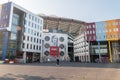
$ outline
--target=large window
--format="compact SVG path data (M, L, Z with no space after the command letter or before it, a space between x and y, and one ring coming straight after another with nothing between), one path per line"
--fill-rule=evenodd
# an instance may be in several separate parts
M14 25L18 25L19 17L17 14L13 14L12 24Z
M15 33L11 33L10 41L11 40L16 40L17 38Z
M108 47L107 42L101 42L100 45L100 54L102 55L106 55L110 52L108 52ZM97 42L93 44L94 43L92 43L90 48L92 56L93 55L98 55L99 54L98 43Z
M17 27L19 24L19 15L18 15L14 13L13 15L12 22L12 27L11 31L16 33L17 31Z

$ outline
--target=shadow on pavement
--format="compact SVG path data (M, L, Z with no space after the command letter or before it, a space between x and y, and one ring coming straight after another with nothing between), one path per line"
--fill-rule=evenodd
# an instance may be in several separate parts
M0 80L65 80L62 78L57 78L51 77L45 78L37 76L33 76L25 75L16 75L9 73L7 74L3 75L5 76L0 77Z

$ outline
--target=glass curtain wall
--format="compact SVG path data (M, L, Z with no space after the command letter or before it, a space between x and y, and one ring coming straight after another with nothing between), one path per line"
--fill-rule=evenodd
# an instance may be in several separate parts
M107 42L100 42L100 51L101 55L108 55L108 47ZM91 55L98 55L99 53L98 45L99 44L95 43L91 45Z
M18 15L14 13L13 16L12 21L12 25L11 32L9 34L9 38L8 43L7 50L6 54L7 52L6 57L6 58L11 59L15 59L16 55L17 43L17 28L19 24L19 15Z
M97 62L98 58L99 60L99 55L98 42L91 42L90 46L91 44L90 49L91 61L93 62ZM102 61L104 57L106 60L107 61L109 57L108 43L106 42L100 42L100 53L101 59Z
M120 62L120 42L118 41L113 41L112 43L111 41L112 49L113 62Z

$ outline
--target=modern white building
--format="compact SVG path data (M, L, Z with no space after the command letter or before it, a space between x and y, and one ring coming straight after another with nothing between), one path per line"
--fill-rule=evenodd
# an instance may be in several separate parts
M0 59L3 60L7 59L12 60L18 59L25 63L28 62L38 62L42 61L42 44L43 26L43 19L40 17L27 10L12 2L7 2L9 3L2 4L0 7L0 36L0 40L3 41L0 45L3 45L1 46L0 47Z
M59 33L53 33L47 32L49 33L43 33L43 40L44 38L43 45L43 60L46 61L56 61L56 58L58 58L62 61L66 61L69 60L68 51L68 35L67 34Z
M83 33L81 34L76 37L75 36L74 43L74 53L75 61L78 62L90 62L90 58L89 49L89 45L87 41L86 43L86 35L87 34Z

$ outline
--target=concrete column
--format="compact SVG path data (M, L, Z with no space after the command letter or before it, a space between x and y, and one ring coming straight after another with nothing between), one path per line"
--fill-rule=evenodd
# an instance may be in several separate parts
M110 61L111 63L112 61L112 55L111 48L110 41L108 41L109 49Z
M44 40L42 40L42 43L40 55L40 60L41 64L43 61L44 49L44 45L43 47L44 43Z
M25 53L24 51L23 56L24 63L26 63L26 51Z
M98 46L99 54L99 60L101 63L101 57L100 46L100 42L98 42Z
M33 53L32 59L33 57L32 62L36 61L34 59L36 53Z
M39 58L40 56L40 61L38 62L42 63L43 61L43 57L42 53L44 52L41 52Z

